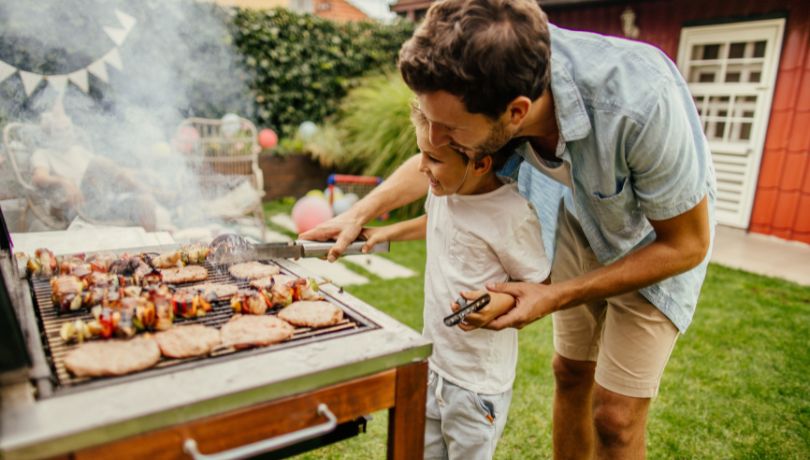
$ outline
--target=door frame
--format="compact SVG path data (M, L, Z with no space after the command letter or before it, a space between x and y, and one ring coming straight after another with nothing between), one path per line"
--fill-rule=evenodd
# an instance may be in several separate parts
M740 197L740 213L736 219L723 221L721 212L717 213L719 223L747 229L749 225L758 183L761 163L772 111L773 95L775 91L785 30L786 18L782 17L776 19L746 20L705 25L681 27L677 64L691 91L704 95L710 95L713 89L723 86L727 89L717 95L735 94L741 88L754 89L758 92L759 99L752 128L752 137L747 148L731 153L751 156ZM735 83L688 83L688 72L689 58L693 46L702 43L710 43L714 40L723 42L756 40L763 38L767 41L760 82L743 84ZM717 143L709 141L710 150Z

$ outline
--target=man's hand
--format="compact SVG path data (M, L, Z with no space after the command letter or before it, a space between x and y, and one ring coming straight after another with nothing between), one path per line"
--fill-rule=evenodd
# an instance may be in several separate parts
M361 233L363 229L361 220L355 218L348 213L344 213L321 224L299 235L299 239L318 241L322 241L337 240L328 253L327 258L328 262L333 262L343 254L349 244L355 241Z
M470 331L482 327L484 327L494 319L504 314L515 306L515 298L508 294L503 293L489 292L491 298L489 304L477 312L467 315L463 322L459 323L459 327L465 331ZM478 290L480 291L469 291L461 292L461 295L468 300L474 300L488 291ZM453 311L458 311L460 306L454 301L451 306Z
M500 283L488 285L487 289L492 292L506 294L515 298L515 307L488 323L485 327L489 329L500 330L510 327L520 329L558 309L558 303L554 295L555 290L552 285L548 285L520 282L514 283Z

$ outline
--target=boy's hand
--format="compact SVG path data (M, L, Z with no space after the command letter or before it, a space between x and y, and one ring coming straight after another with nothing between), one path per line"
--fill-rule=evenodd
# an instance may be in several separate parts
M381 227L364 227L359 235L366 240L361 250L364 253L368 253L376 244L389 241L391 236L388 226Z
M473 300L488 292L491 298L489 304L477 312L468 315L463 322L459 323L460 328L465 331L470 331L485 326L491 321L507 312L513 308L515 304L515 299L511 295L489 291L479 290L480 291L469 291L461 292L461 295L468 300ZM451 306L453 311L458 311L461 307L454 301Z

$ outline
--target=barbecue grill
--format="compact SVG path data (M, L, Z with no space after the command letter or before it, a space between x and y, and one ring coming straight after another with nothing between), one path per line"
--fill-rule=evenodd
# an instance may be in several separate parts
M422 458L427 357L432 347L420 335L325 280L319 280L322 294L345 311L343 323L324 329L297 328L291 340L271 346L238 351L221 347L205 358L162 360L156 367L126 376L100 379L77 379L64 369L64 356L74 345L64 345L58 335L62 323L90 315L85 312L58 314L50 299L48 280L26 280L19 272L9 247L0 248L0 319L2 347L12 352L0 354L0 390L3 398L0 440L0 457L9 459L72 456L76 458L205 458L204 454L222 453L219 458L242 458L279 448L288 453L304 450L313 443L301 443L305 439L321 436L324 442L358 430L340 429L361 424L365 414L389 408L388 458ZM231 318L230 304L218 301L206 316L193 319L175 318L175 324L197 322L217 327ZM264 262L278 265L283 273L298 276L313 276L291 260L279 259ZM209 265L209 282L234 281ZM143 252L154 248L122 248L120 252Z

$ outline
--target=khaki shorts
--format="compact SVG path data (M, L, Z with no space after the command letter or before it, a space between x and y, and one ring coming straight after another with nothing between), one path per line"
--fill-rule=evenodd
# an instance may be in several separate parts
M634 292L556 312L552 315L555 351L561 356L572 360L596 362L595 379L596 383L609 390L626 396L648 398L656 397L663 372L679 334L677 329L670 320L638 292ZM601 266L587 241L577 220L561 206L554 261L551 275L552 283L563 281L591 271Z

